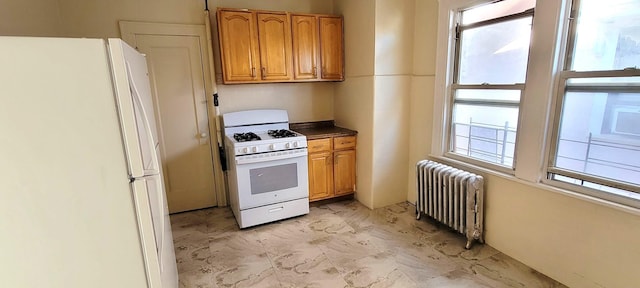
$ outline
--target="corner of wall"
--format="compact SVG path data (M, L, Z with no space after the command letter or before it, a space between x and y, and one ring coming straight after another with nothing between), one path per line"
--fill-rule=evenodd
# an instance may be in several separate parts
M61 8L61 3L59 3L63 0L54 0L56 4L55 14L57 19L56 18L57 32L57 36L66 36L66 32L64 28L63 27L62 15Z

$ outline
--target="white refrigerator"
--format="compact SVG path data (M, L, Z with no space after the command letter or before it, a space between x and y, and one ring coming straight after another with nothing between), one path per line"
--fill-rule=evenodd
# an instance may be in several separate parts
M178 279L174 250L159 153L159 144L152 97L145 57L119 39L99 39L0 37L0 212L0 287L177 287Z

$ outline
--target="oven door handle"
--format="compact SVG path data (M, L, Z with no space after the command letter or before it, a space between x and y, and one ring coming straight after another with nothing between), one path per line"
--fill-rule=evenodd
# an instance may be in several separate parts
M283 151L280 155L271 155L267 153L263 154L249 155L236 157L236 164L238 165L255 163L264 162L275 160L289 159L292 158L305 157L309 154L306 148L302 148L304 149L299 149Z

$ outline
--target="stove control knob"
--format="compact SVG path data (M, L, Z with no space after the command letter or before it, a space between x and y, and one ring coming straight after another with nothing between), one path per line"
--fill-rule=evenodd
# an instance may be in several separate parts
M298 145L298 142L296 141L297 142L293 142L293 147L296 147L297 149Z
M257 147L252 147L252 152L254 152L254 153L258 151Z
M270 150L275 150L275 144L270 144L269 147Z
M243 148L242 151L242 153L248 153L248 148Z
M289 149L291 146L291 144L290 143L286 143L285 146L285 148Z

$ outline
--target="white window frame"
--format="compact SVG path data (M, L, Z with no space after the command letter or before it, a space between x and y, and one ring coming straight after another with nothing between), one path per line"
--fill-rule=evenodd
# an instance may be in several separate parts
M454 75L456 18L459 12L466 9L495 1L481 0L440 0L439 7L436 65L434 108L433 113L432 146L431 157L454 161L480 170L515 176L520 179L536 183L540 183L546 153L542 153L546 144L546 132L551 106L549 102L554 89L554 77L559 65L559 49L557 44L565 41L558 41L564 34L560 33L563 24L560 20L564 12L564 1L537 1L535 11L532 34L527 71L526 86L521 96L518 117L517 137L513 168L498 165L457 155L449 152L449 131L453 101ZM532 131L525 133L520 131Z
M455 30L453 58L453 65L452 80L449 99L449 119L447 119L446 136L446 142L447 148L445 155L451 158L481 166L485 166L500 171L504 173L513 174L516 161L516 156L514 152L512 166L500 165L500 164L482 160L474 157L454 152L456 147L454 147L453 138L453 109L456 103L464 103L472 105L479 105L484 104L499 107L515 107L520 111L520 101L456 100L456 92L459 90L469 89L476 90L483 89L520 91L520 100L522 99L525 86L525 83L503 84L480 83L474 84L459 84L460 51L463 39L461 37L463 30L475 28L533 16L533 9L492 19L490 19L467 25L462 25L461 20L462 13L464 9L455 11L454 23L455 21ZM516 141L514 150L517 150L518 134L516 130ZM503 147L503 154L505 148L505 144ZM508 131L505 131L505 138Z
M459 11L483 4L494 2L490 0L439 0L436 63L433 115L432 141L430 157L442 161L532 186L541 189L626 211L639 211L640 201L606 196L611 194L602 191L547 179L548 168L553 145L554 130L559 116L556 112L557 103L562 95L558 93L564 61L567 49L569 20L572 0L544 1L536 1L535 13L527 71L526 85L520 103L517 142L514 169L502 169L486 165L486 162L452 156L448 152L449 137L448 132L453 102L451 98L454 73L453 68L455 53L455 38L456 16Z
M623 87L623 85L606 88L605 85L596 86L582 85L577 84L571 85L567 83L568 79L611 77L625 77L640 76L640 69L634 69L590 71L574 71L568 70L572 60L569 52L573 45L577 25L569 25L566 31L565 48L562 57L563 65L559 67L557 85L554 95L553 124L548 131L547 157L546 161L547 165L544 170L544 177L541 182L550 185L569 190L573 190L587 195L633 207L640 208L640 195L624 196L620 194L640 193L639 187L621 182L555 167L555 159L557 155L558 136L562 114L562 103L565 97L566 89L572 87L581 91L609 91L613 92L619 89L629 92L640 92L639 87ZM629 191L629 193L616 194L575 184L571 184L563 181L551 179L552 174L563 176L624 190ZM567 0L567 9L571 15L568 19L573 22L578 15L571 5L579 5L580 0Z

